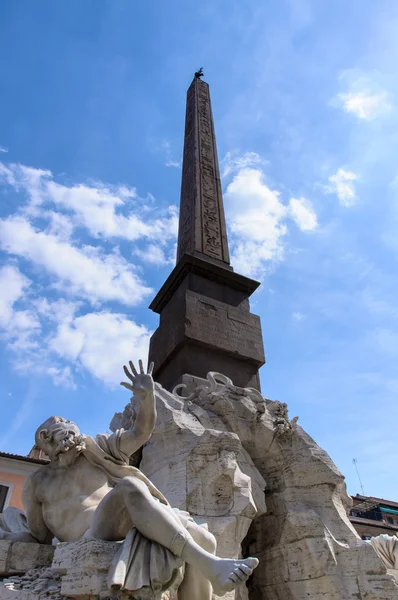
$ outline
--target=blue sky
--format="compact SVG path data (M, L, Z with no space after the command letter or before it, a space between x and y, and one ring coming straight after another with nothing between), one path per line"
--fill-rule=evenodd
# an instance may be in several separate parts
M350 494L361 492L351 458L357 458L366 494L398 499L395 473L397 460L398 327L398 166L398 79L396 74L398 6L394 1L288 0L219 0L151 2L78 0L5 2L0 0L0 196L0 323L2 340L0 390L2 413L0 448L8 452L27 453L32 445L34 428L50 414L60 414L77 421L87 434L107 429L111 416L129 400L119 385L124 361L146 355L149 337L158 319L147 307L174 264L186 90L197 67L203 66L211 90L234 269L260 279L262 286L252 299L252 310L261 316L267 361L261 372L263 394L288 403L291 416L299 415L302 426L327 450L346 477Z

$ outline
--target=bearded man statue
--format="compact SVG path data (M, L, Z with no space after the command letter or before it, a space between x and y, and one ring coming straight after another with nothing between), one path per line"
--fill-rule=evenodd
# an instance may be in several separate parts
M237 560L219 558L215 555L216 545L214 536L192 519L188 513L172 508L164 496L141 471L129 464L129 459L151 437L156 421L156 406L152 363L146 374L139 360L139 373L130 360L130 370L124 365L124 371L129 381L121 384L132 392L137 414L133 427L128 430L118 430L111 435L101 433L94 438L82 434L75 423L60 417L50 417L36 430L35 443L50 457L50 462L28 477L22 494L27 518L15 509L6 509L0 529L0 539L49 543L55 538L62 542L71 542L84 538L117 541L124 540L123 554L130 553L130 588L126 583L124 574L121 581L117 556L108 578L109 587L131 589L131 580L151 586L157 578L163 586L169 584L178 568L185 562L185 575L178 593L179 600L211 600L212 590L220 597L248 579L258 562L256 558ZM151 564L143 565L142 558L149 556Z

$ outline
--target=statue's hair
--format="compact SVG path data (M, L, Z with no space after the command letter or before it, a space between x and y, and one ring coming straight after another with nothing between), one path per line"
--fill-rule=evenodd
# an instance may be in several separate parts
M39 435L42 430L46 430L47 431L53 426L58 423L65 422L68 420L58 416L52 416L49 418L39 426L35 433L35 443L38 447L44 449L42 448L43 444L43 441Z

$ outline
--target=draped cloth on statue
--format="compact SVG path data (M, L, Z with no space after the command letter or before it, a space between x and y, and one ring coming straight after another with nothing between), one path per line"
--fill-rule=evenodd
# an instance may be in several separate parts
M23 533L30 534L29 529L27 523L26 516L23 511L18 508L12 506L5 509L3 513L0 514L0 531L10 532L15 533Z
M170 588L177 576L183 564L182 560L173 555L170 551L159 544L148 540L139 533L134 527L129 533L114 557L108 575L107 582L109 590L123 590L132 592L144 588L149 588L155 593L163 592Z
M125 431L121 429L110 435L108 434L98 434L95 439L89 436L85 436L83 455L94 465L102 469L107 475L109 484L113 486L119 481L125 477L134 477L139 479L145 483L153 496L162 499L167 505L167 501L161 493L139 469L129 465L129 456L123 453L120 449L121 434Z
M390 536L386 534L382 534L368 540L378 555L384 562L388 569L397 570L398 568L398 538L396 535Z
M166 548L157 543L146 539L134 526L115 555L110 568L107 581L109 589L118 590L135 591L146 587L151 589L155 593L167 590L172 585L184 563ZM128 464L129 457L120 451L120 439L124 429L116 431L113 435L103 434L97 435L95 440L88 436L86 437L84 455L90 462L103 470L107 474L110 485L114 485L124 477L136 477L144 482L153 496L160 498L165 498L139 469ZM191 518L189 513L169 507L185 528Z

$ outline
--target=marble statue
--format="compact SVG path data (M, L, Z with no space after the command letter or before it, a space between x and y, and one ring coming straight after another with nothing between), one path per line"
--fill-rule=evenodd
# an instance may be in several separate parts
M141 471L129 464L129 458L149 440L156 423L156 405L152 375L153 363L145 374L141 360L138 371L130 360L130 370L124 365L124 371L129 381L120 384L132 392L137 415L132 428L116 430L113 434L100 434L93 438L82 434L75 423L60 417L51 417L36 430L35 443L50 457L50 463L41 467L26 480L23 496L26 513L26 525L23 515L19 515L19 523L7 523L7 514L4 519L7 527L0 528L0 540L48 543L55 537L61 542L70 542L86 538L111 541L126 540L119 556L124 556L123 560L115 563L109 581L124 587L120 580L120 564L126 565L126 553L135 558L137 569L144 582L146 575L142 571L151 570L151 577L165 578L165 571L171 577L171 572L185 563L184 578L178 593L179 600L211 600L212 593L222 596L247 580L259 563L256 558L238 559L223 559L215 556L215 537L192 519L188 513L171 507L163 495Z
M378 536L372 537L368 541L372 546L378 555L383 561L389 571L397 578L398 574L398 535L396 534L392 535L382 534Z

